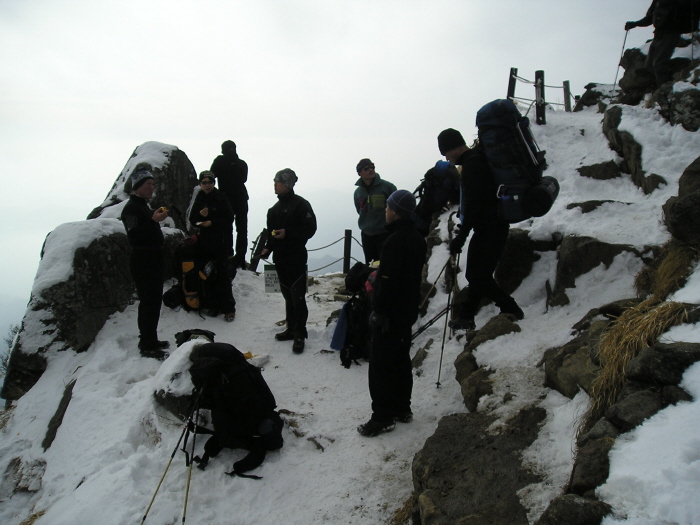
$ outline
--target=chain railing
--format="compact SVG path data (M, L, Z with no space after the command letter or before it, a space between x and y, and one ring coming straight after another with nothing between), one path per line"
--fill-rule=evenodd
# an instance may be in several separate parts
M534 81L519 77L517 68L511 68L508 85L507 98L514 101L523 101L531 103L526 113L527 114L534 104L536 111L536 123L540 125L546 124L546 119L545 108L547 104L564 106L566 112L571 112L572 109L571 102L573 98L571 94L569 81L564 81L562 86L555 86L545 85L544 76L544 71L540 70L536 71ZM528 84L534 85L535 89L535 99L528 99L515 96L516 81ZM556 89L563 89L564 95L564 103L547 102L545 98L545 88Z

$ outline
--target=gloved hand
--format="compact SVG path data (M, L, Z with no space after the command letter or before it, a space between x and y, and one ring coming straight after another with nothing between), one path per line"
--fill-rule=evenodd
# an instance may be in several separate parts
M458 233L449 244L449 249L450 253L454 255L454 254L461 253L463 247L466 241L467 235L468 235L468 231L460 229Z
M387 333L389 329L389 321L386 315L377 313L372 311L369 318L369 323L370 327L381 330L381 333Z
M637 27L637 23L633 21L627 21L625 25L625 30L628 31L632 29Z

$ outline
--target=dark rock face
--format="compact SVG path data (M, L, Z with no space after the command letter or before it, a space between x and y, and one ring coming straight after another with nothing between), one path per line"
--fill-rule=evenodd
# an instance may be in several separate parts
M540 518L535 523L535 525L599 525L604 517L610 513L612 509L610 505L602 502L584 498L574 494L568 494L554 499L550 505Z
M620 65L626 71L618 83L623 93L618 97L617 102L623 104L636 105L643 99L645 94L651 92L655 84L655 78L652 72L644 67L646 55L636 48L624 50Z
M642 349L639 354L628 363L625 374L628 379L644 382L654 385L658 384L675 386L679 384L686 369L691 365L700 360L700 343L681 343L668 344L658 343L653 346Z
M599 369L593 362L591 358L591 352L588 345L589 341L587 335L582 335L560 348L551 349L546 352L544 357L545 373L545 386L554 389L571 399L582 389L587 392L591 393L591 386L598 374Z
M684 170L679 182L679 193L677 197L672 197L663 205L664 223L673 237L684 242L700 242L700 156Z
M669 110L669 123L676 125L681 125L688 131L694 132L700 130L700 90L696 89L690 89L679 92L671 91L668 98Z
M590 440L583 446L579 448L572 474L569 491L577 495L582 496L600 485L607 480L609 473L609 461L608 454L614 443L614 439L604 438Z
M552 295L547 302L551 306L562 306L569 303L569 299L564 289L575 287L575 278L592 270L601 264L609 266L617 255L625 251L638 254L637 250L628 245L610 244L602 242L590 237L583 237L567 236L563 240L559 250L559 258L557 266L557 280Z
M593 211L602 205L608 203L616 203L619 201L607 200L593 200L577 203L572 203L567 205L567 209L579 208L583 214L589 213ZM619 203L621 204L630 205L630 203Z
M605 417L618 427L624 431L631 430L647 419L666 407L659 394L649 390L643 390L631 394L609 408L606 412Z
M521 229L511 229L509 233L507 242L502 255L495 272L495 278L499 285L506 293L511 294L519 287L522 282L531 272L534 262L540 259L540 255L536 252L537 248L536 243L529 238L529 232Z
M453 524L474 525L528 525L527 515L517 496L517 491L530 484L540 481L538 477L522 467L521 454L534 440L546 415L545 409L532 408L522 411L508 423L499 434L493 434L488 429L494 418L477 413L449 415L441 420L434 435L429 438L424 447L414 458L412 470L418 510L421 525Z
M581 176L598 180L607 180L619 177L622 175L618 166L614 161L610 160L610 161L589 166L583 166L577 169L577 170Z

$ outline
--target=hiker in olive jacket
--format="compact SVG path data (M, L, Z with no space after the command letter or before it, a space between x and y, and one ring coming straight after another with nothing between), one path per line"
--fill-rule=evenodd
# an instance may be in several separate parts
M361 231L362 244L366 263L379 259L382 244L387 236L385 214L386 200L396 189L395 185L388 181L382 179L375 171L375 167L370 159L362 159L355 168L360 178L355 184L357 188L354 193L354 203L358 216L358 225Z

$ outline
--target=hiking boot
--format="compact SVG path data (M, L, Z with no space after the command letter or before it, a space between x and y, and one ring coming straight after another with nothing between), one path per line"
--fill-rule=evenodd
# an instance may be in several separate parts
M393 420L383 421L374 419L370 419L367 423L357 426L357 432L366 437L374 437L382 433L393 431L395 428L395 422Z
M454 319L448 323L448 326L454 330L475 330L476 326L475 325L475 321L473 317L462 318Z
M154 340L156 341L140 341L138 345L139 350L142 352L147 351L145 352L156 350L161 351L170 347L170 343L167 341Z
M524 317L524 313L520 307L517 304L514 299L510 298L511 299L502 305L499 305L500 313L510 314L515 316L517 320L522 320Z
M230 322L232 322L234 319L236 314L235 311L233 312L226 313L224 317L225 321Z
M275 339L279 341L286 341L293 340L294 338L294 332L288 328L282 332L275 334Z
M394 415L394 421L397 421L401 423L407 423L405 424L412 422L413 418L413 414L409 409L409 411Z
M160 349L156 348L151 348L149 349L141 349L140 354L142 357L151 358L161 361L165 360L169 355L168 353Z
M216 317L220 314L219 313L218 309L212 308L206 311L206 315L209 317Z
M305 344L305 338L302 336L296 336L298 337L294 337L294 342L292 348L293 352L297 354L301 354L304 350Z

